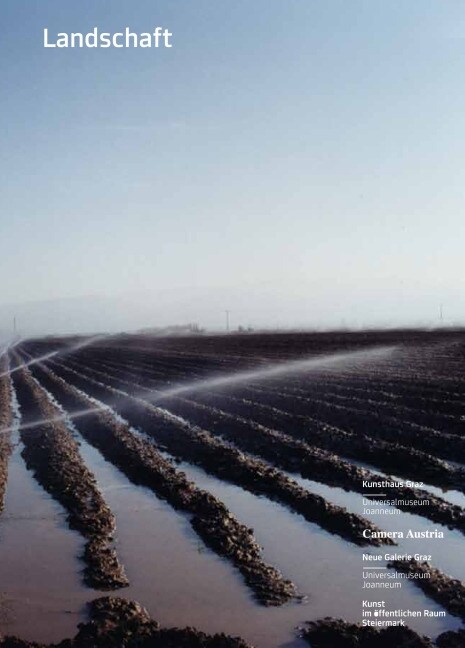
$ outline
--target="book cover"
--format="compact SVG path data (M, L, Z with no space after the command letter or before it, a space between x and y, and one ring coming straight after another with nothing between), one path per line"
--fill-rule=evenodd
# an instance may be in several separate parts
M3 0L0 12L0 648L465 648L465 342L463 178L465 11L455 0L233 0Z

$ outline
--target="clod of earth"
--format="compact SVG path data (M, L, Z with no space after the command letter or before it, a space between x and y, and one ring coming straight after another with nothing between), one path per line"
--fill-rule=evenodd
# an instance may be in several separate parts
M181 629L177 628L163 629L157 622L152 620L147 611L135 602L113 597L103 597L88 604L90 620L86 623L80 624L78 634L72 639L66 639L57 644L46 645L25 641L15 637L6 637L0 640L0 648L253 648L241 639L221 634L209 635L192 628Z

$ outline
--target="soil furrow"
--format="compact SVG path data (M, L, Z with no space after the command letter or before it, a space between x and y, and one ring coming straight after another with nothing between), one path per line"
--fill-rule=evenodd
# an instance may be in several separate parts
M386 417L390 420L399 420L404 424L411 425L414 431L418 425L427 434L435 436L440 432L450 435L463 435L465 431L465 426L461 418L465 412L465 406L455 408L449 405L447 413L437 411L431 406L432 400L422 400L418 399L409 405L397 401L388 400L381 394L374 394L372 390L359 393L347 387L344 391L325 386L310 385L307 389L294 389L287 387L280 390L292 397L311 397L331 404L347 406L356 410ZM457 440L460 446L461 441Z
M426 562L421 563L412 559L411 561L403 560L399 560L388 563L388 567L396 569L397 571L416 576L412 581L431 598L439 603L451 614L465 620L465 584L457 579L453 579L432 566Z
M251 419L210 407L196 401L176 397L160 403L166 409L232 442L242 449L257 455L288 471L298 472L304 477L361 493L366 493L365 481L378 481L379 477L374 473L355 466L326 451L311 446L306 443L260 424ZM465 533L465 510L425 491L417 488L397 487L396 492L398 509L422 516ZM150 380L144 375L143 381L146 387L136 383L141 390L149 391ZM391 499L390 495L384 494L378 499L383 500ZM417 505L414 500L422 502L428 501L428 505ZM130 382L124 381L125 386L130 386ZM209 398L215 398L212 393Z
M14 373L13 380L24 423L38 422L38 426L21 430L20 435L24 445L23 456L27 465L34 473L37 480L67 511L69 526L79 531L87 540L82 558L85 562L84 579L87 584L95 589L110 590L127 586L128 582L123 569L111 544L112 537L115 527L115 520L97 487L94 476L86 467L80 456L77 444L64 424L57 421L49 422L49 419L61 416L61 412L54 407L26 369L22 369Z
M317 621L309 622L303 632L303 636L313 648L372 648L376 646L380 648L433 648L434 645L429 638L420 636L412 630L398 626L389 627L384 629L365 627L360 624L351 624L339 619L327 618Z
M260 403L261 407L268 408L279 421L280 427L289 435L310 445L342 456L369 463L386 471L431 483L439 486L454 487L462 491L465 486L465 472L459 468L451 467L435 457L416 450L367 436L356 435L309 416L295 415ZM215 394L210 400L203 390L194 396L198 402L216 403L218 398ZM105 376L112 380L110 373L101 371L103 363L98 363L99 369L95 369L95 363L91 364L90 369L97 376ZM121 378L114 381L113 386L131 387L131 382ZM69 365L82 370L84 365L69 360ZM182 402L181 399L169 398L170 408L173 402ZM277 421L271 422L274 430ZM257 422L262 424L259 413ZM265 427L270 423L269 418L265 423ZM143 381L148 382L144 374ZM253 408L257 403L253 402Z
M372 436L375 429L376 438L395 444L411 445L418 450L444 459L455 460L465 459L465 439L455 435L448 435L392 416L384 415L382 411L373 411L344 404L328 399L324 396L317 399L310 396L297 396L286 393L281 390L268 387L266 389L255 386L250 388L260 401L271 402L284 409L291 408L295 413L320 419L331 425L338 426L356 435L365 435Z
M418 384L412 385L403 381L389 381L386 376L373 377L369 379L363 376L337 377L319 376L315 379L290 379L285 387L287 392L303 395L313 392L333 393L335 395L360 398L364 401L366 397L375 402L383 402L391 406L404 408L414 414L419 410L423 410L428 415L436 416L439 422L444 416L447 420L453 417L459 417L465 413L465 395L446 391L437 386L431 386L427 392Z
M253 648L239 637L232 637L224 634L208 635L193 628L161 628L159 623L151 619L147 611L135 602L113 597L103 597L95 600L88 604L90 619L85 623L80 623L77 635L72 639L66 639L57 644L49 645L28 642L15 637L0 638L0 648L189 648Z
M286 381L286 387L281 390L288 395L307 396L311 394L322 394L331 397L349 400L353 402L372 403L373 407L383 406L397 408L390 413L397 415L400 408L416 422L422 425L430 426L432 420L437 427L451 434L465 435L465 427L460 418L465 412L465 401L448 400L441 391L436 398L431 394L424 398L413 391L411 397L405 394L407 387L404 385L393 394L392 384L385 382L364 380L361 376L348 376L343 382L341 376L333 377L323 374L319 374L310 378L294 377L290 376ZM116 358L110 353L97 349L91 355L87 352L79 353L79 357L91 362L97 359L121 369L125 367L134 370L138 368L149 372L154 380L158 377L161 383L168 383L172 380L189 380L203 377L198 373L186 372L186 368L178 364L176 370L171 363L148 363L125 354L121 354ZM234 391L229 388L219 390L228 394L242 391L235 386ZM362 383L363 387L357 387L356 384ZM415 389L409 384L410 390Z
M128 425L118 422L108 410L92 411L76 419L76 426L84 438L101 452L104 457L115 465L134 483L146 486L177 509L192 514L191 525L208 546L215 552L231 561L240 571L260 602L266 605L281 605L295 596L295 588L291 582L284 579L276 569L265 563L261 557L261 549L254 537L252 531L240 523L228 510L224 504L207 492L199 489L158 452L153 444L133 434ZM95 404L71 385L49 370L37 365L32 370L41 382L70 413L95 408Z
M135 426L143 429L171 453L199 466L215 476L240 486L256 494L264 495L289 507L302 515L309 521L356 544L363 545L367 544L392 543L389 539L380 540L376 539L368 540L363 538L363 529L377 527L358 515L349 513L341 507L333 505L321 497L308 492L282 473L264 463L249 457L213 437L203 430L190 425L186 422L146 402L142 399L132 397L110 386L100 384L96 381L55 362L50 362L57 374L79 387L94 392L103 402L110 402L117 411Z
M8 369L8 360L6 355L0 356L0 512L3 510L8 471L8 464L11 451L11 439L10 428L12 423L13 415L11 405L10 379L7 373Z

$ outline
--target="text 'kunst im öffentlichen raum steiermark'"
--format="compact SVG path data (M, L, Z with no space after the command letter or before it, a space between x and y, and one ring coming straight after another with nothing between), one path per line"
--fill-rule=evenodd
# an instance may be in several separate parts
M172 39L173 35L170 30L161 26L155 26L151 32L138 32L132 31L128 26L119 31L111 32L100 30L97 26L87 33L79 32L62 32L52 33L48 28L44 28L43 33L43 48L117 48L170 48L173 46Z

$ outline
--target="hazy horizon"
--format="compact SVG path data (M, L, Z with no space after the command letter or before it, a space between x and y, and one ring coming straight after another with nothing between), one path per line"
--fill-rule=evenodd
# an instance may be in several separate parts
M450 307L451 299L442 304L442 316L434 299L429 295L417 295L413 301L405 295L392 294L379 301L377 293L362 295L358 304L351 293L345 299L335 295L335 290L320 294L309 291L308 298L303 300L299 292L277 291L276 287L250 286L245 289L219 288L179 288L175 290L141 291L137 294L95 295L5 304L0 306L0 338L11 338L15 319L18 333L25 337L52 334L71 334L105 332L113 333L194 324L207 331L216 332L226 331L228 310L229 331L234 331L243 328L285 330L293 329L306 330L359 329L369 328L462 326L458 308L454 312ZM372 307L371 317L366 316L370 303ZM454 302L461 307L460 294Z
M231 327L304 328L465 324L465 298L463 294L465 72L465 9L455 1L387 3L383 0L336 1L290 0L167 2L114 0L110 15L105 0L80 2L7 0L2 5L0 55L2 150L0 192L0 331L10 332L14 315L26 334L110 331L193 323L212 330L225 329L225 310L230 310ZM149 32L158 24L173 32L172 50L49 50L42 48L42 32L130 29Z

